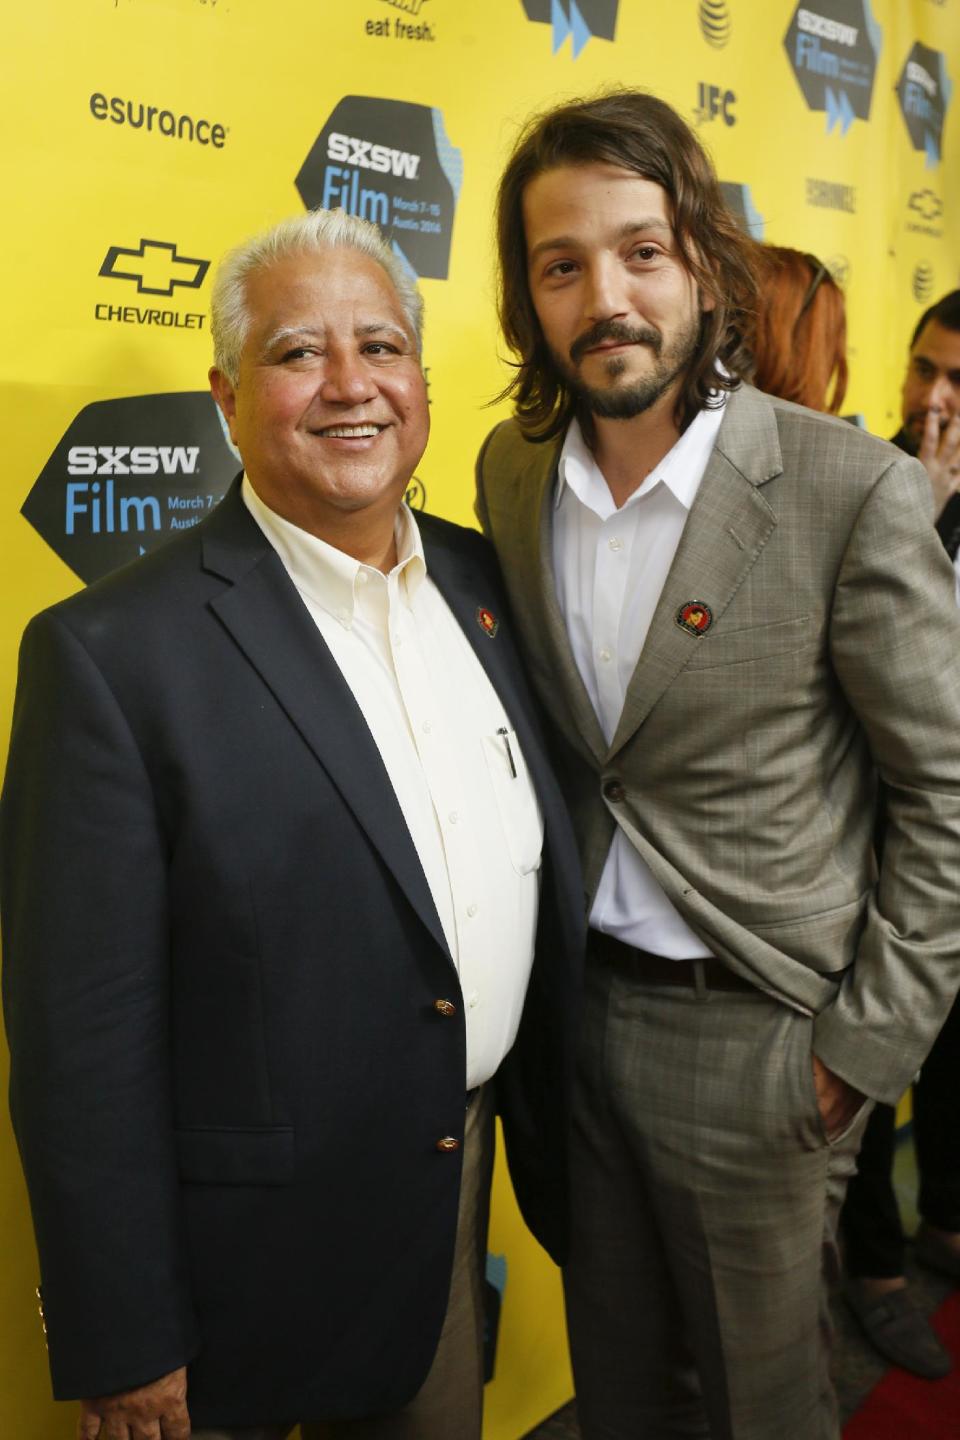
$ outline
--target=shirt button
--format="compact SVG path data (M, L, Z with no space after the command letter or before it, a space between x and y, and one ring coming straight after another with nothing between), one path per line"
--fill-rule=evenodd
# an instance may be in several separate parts
M450 1017L456 1014L456 1007L454 1003L447 999L436 999L433 1003L434 1010L440 1015L446 1017Z
M402 637L398 634L393 637L393 643L396 649L402 647Z
M613 537L608 541L609 549L614 552L620 551L623 547L623 543L618 537Z
M348 626L351 619L351 614L350 610L342 606L337 612L337 617L341 624Z
M472 918L478 913L478 907L476 903L471 903L466 908L467 916Z
M429 734L432 730L432 725L430 721L424 721L422 725L422 731Z
M459 813L454 810L449 813L448 819L451 824L457 824L459 820Z
M620 780L609 780L603 784L603 793L606 798L614 803L622 803L626 798L626 791L624 786Z
M468 996L468 1008L472 1009L476 1008L479 1002L479 994L475 991Z
M604 647L599 650L599 658L604 662L609 662L611 658L611 652L608 648Z
M439 1152L444 1153L450 1153L455 1152L460 1149L461 1142L454 1137L446 1136L437 1140L435 1149Z
M369 579L368 575L365 571L361 570L357 574L357 584L361 586L366 585Z

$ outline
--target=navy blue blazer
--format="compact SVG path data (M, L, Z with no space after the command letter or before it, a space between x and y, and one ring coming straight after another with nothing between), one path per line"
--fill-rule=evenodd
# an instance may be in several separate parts
M188 1401L194 1425L243 1425L391 1411L415 1394L430 1367L445 1309L454 1246L461 1154L437 1152L438 1137L463 1135L465 1054L462 996L419 859L365 720L291 581L234 487L206 521L145 558L34 618L24 639L0 834L5 1012L12 1056L11 1105L36 1227L54 1392L60 1399L127 1389L189 1362ZM519 1038L497 1079L512 1175L526 1220L558 1260L565 1246L564 1142L583 931L583 896L573 835L546 758L492 550L478 534L420 515L429 572L462 625L517 731L544 810L546 834L537 953ZM476 618L481 606L500 620L492 638ZM453 999L455 1014L439 1014L435 999Z

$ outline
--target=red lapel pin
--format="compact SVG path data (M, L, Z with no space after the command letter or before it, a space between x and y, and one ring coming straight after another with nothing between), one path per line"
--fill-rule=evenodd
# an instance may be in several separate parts
M713 623L713 617L711 609L704 601L693 601L685 604L678 611L676 617L676 623L687 632L697 636L703 635Z
M499 622L490 610L481 606L476 610L476 619L481 628L489 638L494 638L497 633L499 626Z

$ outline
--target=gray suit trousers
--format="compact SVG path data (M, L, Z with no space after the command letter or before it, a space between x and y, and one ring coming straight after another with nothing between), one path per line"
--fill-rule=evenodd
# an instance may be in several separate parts
M625 952L619 961L591 959L572 1152L572 1241L564 1288L583 1440L707 1440L840 1440L827 1362L830 1333L825 1281L836 1268L835 1221L870 1107L866 1105L843 1135L827 1144L820 1121L812 1077L811 1020L756 990L729 992L643 983L641 952Z

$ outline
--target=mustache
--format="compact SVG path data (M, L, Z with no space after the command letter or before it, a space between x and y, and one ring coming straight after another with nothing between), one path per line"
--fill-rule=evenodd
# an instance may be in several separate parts
M662 348L662 337L659 332L649 327L633 327L614 320L597 322L572 343L569 352L571 360L576 364L588 350L605 341L612 341L616 343L643 344L650 346L656 356Z

